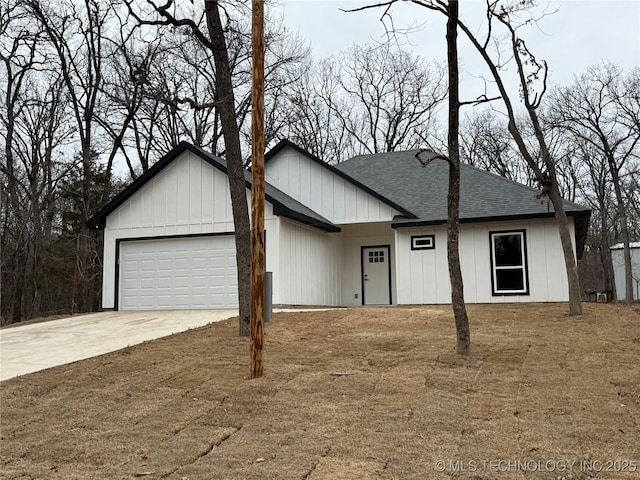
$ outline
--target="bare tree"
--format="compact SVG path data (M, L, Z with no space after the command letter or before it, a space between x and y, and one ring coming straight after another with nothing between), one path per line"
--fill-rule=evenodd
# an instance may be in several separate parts
M22 317L23 292L25 288L27 276L26 268L29 242L26 222L28 215L24 210L24 173L20 168L15 154L16 146L20 140L17 130L20 118L27 108L25 93L30 74L42 60L37 51L39 34L31 35L27 27L28 19L16 2L0 12L0 31L3 39L0 57L2 61L4 94L2 99L3 107L2 122L4 142L3 161L1 167L3 200L1 246L2 250L3 306L10 314L10 323L19 322ZM7 309L6 297L10 298L10 305Z
M445 71L442 65L428 63L419 57L387 45L356 45L337 56L318 60L310 59L300 67L300 76L285 89L286 100L282 102L282 134L323 160L334 163L358 154L410 149L432 142L437 125L437 114L446 97Z
M628 172L627 180L625 184L624 190L626 194L626 200L629 222L629 232L630 238L640 239L640 169L636 169L636 170Z
M279 98L281 105L273 112L281 114L279 136L285 136L318 157L330 163L336 163L360 151L355 146L355 139L344 127L338 112L348 109L339 87L335 63L330 58L316 62L310 59L299 67L300 73L298 80L287 86Z
M35 46L27 49L26 59L16 65L14 59L18 50L23 46L26 39L24 34L17 34L13 42L3 48L2 55L4 80L3 117L3 123L4 145L2 171L3 176L2 188L3 200L2 205L3 223L1 243L3 255L2 260L2 283L4 287L12 269L7 266L7 249L11 227L15 222L13 218L15 211L8 205L16 206L18 202L17 197L17 183L15 161L13 155L13 140L15 129L15 117L19 108L18 101L21 90L21 85L34 60ZM14 291L10 292L11 300L11 322L21 321L22 286L12 282L15 287ZM15 4L0 13L0 32L6 40L11 29L16 9ZM17 237L12 244L21 245ZM6 295L3 295L4 299L3 305L6 309ZM11 257L15 257L17 253L12 252Z
M507 123L501 119L496 111L489 109L480 110L474 109L471 113L467 114L461 124L460 132L461 144L461 157L462 161L490 172L495 173L506 178L529 185L533 185L533 179L527 166L514 143L507 129Z
M149 151L143 151L142 143L152 144L140 138L138 127L142 109L149 96L148 90L150 82L151 68L157 63L161 63L161 53L162 43L157 39L151 40L137 37L138 29L127 24L117 15L119 26L115 31L113 38L106 38L108 45L101 92L105 100L97 111L96 120L111 141L106 160L106 171L109 178L112 173L115 159L118 154L122 155L125 159L131 178L136 179L138 166L131 157L130 150L137 151L142 171L146 171L148 167ZM157 118L153 118L148 121L150 130L156 126ZM153 138L152 131L146 138ZM128 141L130 136L134 137L132 142Z
M309 48L304 44L299 35L294 34L287 29L280 19L267 15L265 22L265 37L264 41L265 55L265 146L281 137L281 133L289 123L289 114L288 93L290 86L299 83L305 72L302 66L310 54ZM243 117L241 132L245 144L250 144L250 123L245 113ZM236 86L236 90L241 90L241 85L246 86L250 84L250 78L246 77ZM248 107L251 96L248 91L243 101Z
M446 35L447 47L448 79L448 97L449 101L448 116L448 156L440 155L432 149L421 149L415 156L424 167L438 158L447 161L449 165L447 204L448 217L447 228L447 248L452 304L455 319L457 342L457 353L461 355L470 355L470 337L469 322L464 299L464 291L459 252L459 222L460 176L459 113L462 103L459 97L459 73L457 39L459 15L459 6L457 0L449 0L447 4L439 1L442 11L447 17ZM367 97L374 101L373 110L368 110L374 125L378 115L375 105L375 98L382 89L372 86L372 90L376 93L373 97L363 94L363 102ZM388 8L394 3L389 1Z
M459 97L459 73L457 41L458 26L457 28L459 6L457 0L450 0L446 6L447 22L446 33L449 86L448 133L448 156L439 155L431 149L422 149L416 156L424 167L437 158L446 160L449 164L447 204L448 208L447 237L447 251L452 303L456 327L457 343L457 353L461 355L470 355L470 335L469 322L464 299L464 288L459 255L459 222L460 178L459 113L462 102Z
M91 176L97 174L98 150L96 117L101 98L105 52L103 48L105 35L113 12L111 5L97 0L84 0L79 6L73 1L60 1L53 4L35 0L26 0L25 6L46 37L46 43L40 47L46 49L56 58L72 111L79 143L79 157L82 168L82 178L77 186L81 193L81 201L77 204L81 218L85 221L106 200L108 192L104 190L102 195L95 196L91 190L98 185ZM94 260L99 249L99 240L93 232L79 227L76 236L77 253L76 258L76 271L74 281L74 306L80 311L90 311L98 306L94 296L90 292L97 287L100 264ZM108 178L111 172L106 172Z
M142 18L131 2L128 3L129 13L142 25L162 26L188 29L204 47L208 49L213 57L215 68L215 98L225 142L225 150L233 213L236 249L236 260L238 275L239 317L239 334L244 337L249 335L250 305L250 236L249 219L239 127L236 114L236 108L229 54L220 5L217 0L204 0L203 16L196 20L182 15L172 0L168 0L164 5L157 4L152 0L147 0L147 4L152 7L157 16L155 19ZM200 24L202 19L206 19L206 26L204 30Z
M459 217L460 183L459 120L459 112L461 104L459 97L459 74L457 42L458 24L458 12L459 8L457 0L449 0L447 7L447 25L446 30L449 83L448 93L449 99L448 150L449 167L447 248L453 310L455 319L457 338L457 354L468 355L470 351L470 337L469 322L464 299L463 282L460 264L459 249Z
M622 88L616 94L616 103L619 109L620 114L619 118L622 123L635 131L636 135L640 135L640 68L636 67L629 72L624 78ZM629 237L632 238L640 239L640 166L637 151L632 162L628 162L623 182L624 186L623 190L626 195L627 212L629 223Z
M474 110L472 114L466 117L461 132L465 156L470 159L469 163L476 165L483 169L534 188L538 182L534 173L523 158L508 129L508 120L498 117L499 113L493 109ZM564 199L575 201L578 185L578 170L574 148L561 131L541 117L541 123L552 157L556 160L558 175L558 183L561 195ZM527 147L540 168L545 169L541 150L532 127L527 118L520 115L517 119L517 124Z
M612 298L615 294L615 284L613 280L613 268L610 248L612 236L612 228L615 224L615 215L611 215L613 209L613 197L611 177L606 159L600 155L595 147L591 143L577 137L569 137L568 140L575 146L580 161L585 173L580 183L581 197L588 202L594 213L590 229L593 236L598 239L592 243L598 252L598 260L602 274L602 283L598 282L594 287L598 290L603 290L611 293Z
M392 50L391 45L355 46L340 57L337 68L338 76L337 80L345 97L346 108L335 109L336 114L347 132L351 134L363 153L374 153L416 148L430 139L436 112L444 101L447 93L443 67L436 65L430 66L418 57L401 50Z
M231 188L237 254L239 301L240 305L239 332L240 336L248 336L250 329L251 265L251 240L244 173L239 129L236 116L234 94L223 26L221 19L219 6L217 1L205 1L205 9L210 40L210 48L214 57L216 68L216 96L220 104L219 110L222 128L224 136L230 186L234 184Z
M83 169L83 214L87 219L96 206L87 204L91 165L96 152L94 140L96 111L99 103L103 79L103 65L105 53L103 47L105 32L109 17L112 13L111 9L98 0L84 0L81 8L77 8L74 2L45 3L40 0L26 0L26 4L34 18L41 26L46 34L47 40L53 52L58 58L58 63L72 106L80 142L80 152Z
M580 281L568 221L559 187L556 162L551 153L538 112L547 87L547 64L543 61L538 61L528 48L525 42L517 33L519 26L517 22L518 14L524 8L531 6L532 2L521 2L510 6L487 0L487 30L484 39L480 40L464 22L458 21L459 26L484 60L498 89L509 119L508 128L516 143L521 154L534 173L544 192L549 198L553 206L561 240L567 273L569 290L570 315L578 315L582 313ZM528 120L538 145L542 163L542 168L526 144L522 130L518 127L514 106L506 87L500 68L500 62L492 57L490 50L490 42L494 39L495 31L498 26L502 26L506 33L509 45L509 53L513 55L519 83L521 97L525 107ZM443 7L434 7L440 11Z
M623 190L623 170L634 160L638 158L640 137L633 101L638 96L638 92L623 92L627 85L633 86L633 82L624 82L621 70L610 63L597 67L592 67L585 73L577 77L573 85L555 90L551 114L558 126L582 143L586 143L593 147L593 153L606 161L609 177L613 183L622 240L624 247L625 279L625 299L629 302L633 301L633 284L627 211Z
M108 165L118 152L124 156L132 179L148 170L154 159L159 158L184 139L218 155L224 152L219 115L215 101L215 66L210 51L185 28L162 28L149 39L149 27L138 23L121 21L120 38L111 39L108 67L105 72L104 95L109 101L101 111L98 120L113 141L108 158Z
M4 41L0 47L3 83L7 95L2 99L1 132L5 142L5 149L0 167L3 195L1 218L2 277L6 281L2 282L3 316L13 322L47 312L55 305L64 303L65 297L59 295L55 280L45 275L51 247L56 241L58 230L58 212L57 207L60 183L74 165L63 157L62 152L70 146L75 133L68 97L62 75L42 52L43 31L34 31L31 17L22 5L17 4L1 15L0 24ZM73 254L70 259L73 266Z
M538 111L547 87L547 62L537 60L518 33L519 28L536 21L533 17L521 21L521 14L534 4L534 0L526 0L504 4L493 0L487 0L485 33L482 37L458 17L457 26L465 35L483 59L489 70L497 88L501 99L509 119L508 128L521 154L535 175L542 188L543 193L548 196L554 208L567 272L570 302L569 309L571 315L582 314L581 291L576 260L570 233L569 225L558 183L556 163L550 152ZM508 44L508 53L507 57L511 56L514 64L521 97L527 117L535 136L542 161L542 168L527 146L523 132L518 125L515 108L504 79L504 52L500 51L501 39ZM414 4L449 16L448 4L441 0L411 0ZM381 7L386 8L383 18L390 15L389 10L399 0L390 0L354 10Z

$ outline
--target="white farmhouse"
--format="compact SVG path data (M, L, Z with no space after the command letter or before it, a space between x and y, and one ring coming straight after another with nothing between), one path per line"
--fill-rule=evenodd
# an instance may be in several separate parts
M416 158L417 150L359 156L332 167L289 141L283 140L266 155L266 268L273 273L273 303L277 305L334 305L443 304L451 302L446 245L448 163L438 159L423 169ZM86 226L104 231L103 309L155 309L228 308L237 306L237 286L232 212L225 160L182 142L88 221ZM538 198L536 190L464 164L461 170L460 251L466 301L470 303L567 301L568 289L560 238L551 205ZM576 255L582 255L591 210L565 201ZM250 178L247 174L247 193L250 197Z

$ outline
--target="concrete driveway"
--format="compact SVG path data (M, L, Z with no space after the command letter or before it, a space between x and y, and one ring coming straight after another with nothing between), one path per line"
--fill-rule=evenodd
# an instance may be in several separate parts
M69 363L114 351L133 345L226 319L238 315L237 310L192 310L184 311L104 312L77 316L10 328L0 330L0 381L52 367Z

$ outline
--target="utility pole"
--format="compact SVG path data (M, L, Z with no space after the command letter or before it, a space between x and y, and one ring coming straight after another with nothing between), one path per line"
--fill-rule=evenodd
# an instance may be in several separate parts
M252 0L252 151L251 170L252 174L251 231L251 303L250 331L250 356L251 378L261 377L263 373L263 350L265 295L265 257L264 224L265 197L264 182L264 153L265 149L264 138L264 0Z

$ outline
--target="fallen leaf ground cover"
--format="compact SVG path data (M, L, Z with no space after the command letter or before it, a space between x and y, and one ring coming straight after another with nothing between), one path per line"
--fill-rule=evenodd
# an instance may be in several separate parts
M230 320L80 362L12 379L0 384L0 478L7 479L309 479L627 479L640 477L640 308L618 305L586 304L582 317L568 317L565 304L469 305L472 334L472 356L463 359L455 354L455 331L450 307L362 308L317 312L275 314L265 333L265 377L248 379L249 339L237 337L237 320Z

